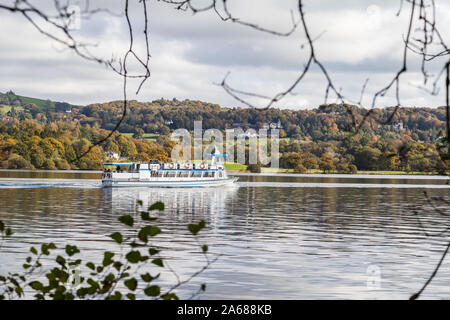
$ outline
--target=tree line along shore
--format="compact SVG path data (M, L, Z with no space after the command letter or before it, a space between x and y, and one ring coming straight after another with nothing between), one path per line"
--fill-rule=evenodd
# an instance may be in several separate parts
M357 132L351 126L353 121L348 113L351 109L357 122L362 120L366 111L355 106L341 105L328 105L309 110L234 108L225 108L206 102L186 100L182 101L161 99L146 103L129 101L129 111L117 133L101 145L95 146L86 156L79 158L94 143L107 136L120 117L122 109L121 101L83 106L39 100L25 99L10 92L0 96L0 167L4 169L30 169L65 170L72 169L95 170L101 168L101 163L113 157L129 161L169 161L172 149L176 143L170 139L170 133L179 128L193 129L194 120L202 120L203 128L255 130L275 128L279 130L279 164L281 172L316 173L409 173L420 174L443 173L449 170L438 154L445 127L445 108L400 108L388 124L382 124L391 114L392 108L374 109L374 118L368 118ZM227 170L269 172L274 169L257 164L247 166L246 164L228 163ZM248 144L246 150L248 160Z

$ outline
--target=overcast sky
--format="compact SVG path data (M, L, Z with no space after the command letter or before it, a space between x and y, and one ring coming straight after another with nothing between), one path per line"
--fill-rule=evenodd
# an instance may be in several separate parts
M130 99L149 101L160 98L196 99L219 104L225 107L243 106L217 85L229 71L228 83L238 89L272 96L289 86L298 75L306 61L308 50L300 47L306 41L301 27L289 37L280 37L256 31L240 25L221 21L213 11L196 14L175 10L173 6L152 0L148 0L152 76L138 96L133 95L137 84L130 84ZM315 43L318 57L328 69L333 80L345 96L357 101L365 79L370 78L363 104L370 105L372 94L386 85L401 66L403 44L402 40L407 28L409 4L405 3L402 15L396 17L400 1L350 0L338 1L304 0L304 8L312 37L322 34ZM103 66L82 59L39 33L20 15L0 10L0 93L11 89L18 94L79 104L87 104L122 99L122 82L118 76ZM108 59L113 55L120 57L125 53L128 43L128 35L124 18L103 13L81 22L80 27L75 33L80 39L98 44L91 52ZM281 32L288 31L292 26L290 10L294 10L294 18L298 21L297 0L264 1L260 0L228 0L230 8L235 17ZM313 68L293 93L274 106L282 108L315 108L323 102L326 83L318 68ZM436 107L445 104L443 95L432 97L414 86L422 84L419 60L411 55L409 73L403 76L401 91L403 105ZM436 0L438 12L437 18L445 37L449 39L446 26L450 25L450 3L440 0ZM123 12L122 1L91 1L91 7L106 7L117 13ZM142 35L142 12L136 1L131 1L135 31ZM380 101L378 106L394 105L394 91ZM35 1L36 5L50 10L54 0ZM145 55L143 37L137 37L136 44L141 53ZM262 107L265 101L251 100ZM432 71L436 72L439 65L438 60ZM209 1L201 0L200 5Z

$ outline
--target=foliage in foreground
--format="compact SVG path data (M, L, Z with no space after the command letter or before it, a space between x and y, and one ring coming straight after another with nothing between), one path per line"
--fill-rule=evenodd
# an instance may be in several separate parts
M80 252L77 246L67 244L62 252L51 259L50 265L45 265L46 272L44 276L38 272L43 268L43 259L47 259L58 249L54 243L43 243L40 248L31 247L29 256L23 265L24 273L10 273L6 276L0 275L0 299L16 299L25 297L24 291L31 292L34 298L40 300L46 299L63 300L83 299L132 300L142 297L153 299L172 300L178 300L175 290L208 268L218 258L210 259L208 253L208 246L200 244L197 234L205 227L205 221L201 221L197 224L188 224L188 230L195 238L201 249L206 261L204 266L185 280L181 280L160 254L160 249L155 242L155 238L162 230L154 224L158 219L153 212L164 210L164 203L156 202L146 210L142 211L134 217L130 215L123 215L118 219L126 228L125 233L115 232L109 236L118 247L119 255L110 251L104 251L98 262L84 261L76 257ZM178 280L167 290L154 283L160 276L161 272L149 273L148 268L149 264L159 271L167 270L174 274ZM0 245L6 237L12 236L12 231L0 221ZM202 284L194 296L205 290L206 285ZM142 202L138 200L138 205L142 208Z

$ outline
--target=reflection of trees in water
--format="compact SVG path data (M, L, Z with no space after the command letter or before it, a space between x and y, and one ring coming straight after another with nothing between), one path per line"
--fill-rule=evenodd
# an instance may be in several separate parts
M82 219L79 214L87 212L91 214L95 214L99 205L96 194L100 192L100 189L68 188L26 188L22 189L14 188L5 188L1 190L0 199L3 205L4 212L1 216L8 219L17 217L17 214L23 214L27 216L27 219L33 219L33 217L40 217L44 216L58 218L70 217L71 219L78 218Z
M405 207L410 203L414 203L420 206L425 206L425 200L421 197L422 189L370 188L241 188L239 194L239 205L238 210L241 215L234 214L227 216L231 223L241 223L242 214L246 214L246 219L249 229L253 232L263 232L271 230L281 230L294 220L298 222L299 227L324 231L323 238L332 241L337 237L350 235L356 226L375 232L383 232L383 230L390 230L389 237L396 237L395 226L409 225L411 228L418 229L415 219ZM433 211L423 213L432 220ZM447 190L435 190L436 193L445 194ZM398 233L402 233L403 229L398 229Z

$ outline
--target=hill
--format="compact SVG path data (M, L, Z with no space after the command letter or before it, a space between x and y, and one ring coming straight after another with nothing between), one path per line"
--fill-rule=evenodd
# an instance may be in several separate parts
M72 109L73 108L82 108L78 106L63 102L52 101L48 99L46 100L23 96L16 94L11 90L6 93L0 93L0 111L6 114L6 113L11 111L11 109L24 110L25 108L30 109L36 108L42 112L64 112Z
M280 167L298 172L314 171L351 173L360 170L422 172L448 172L448 161L442 161L440 153L446 116L445 107L433 108L401 107L387 124L394 108L372 109L374 117L364 122L357 133L349 134L355 128L348 110L353 113L356 123L360 124L368 110L350 105L325 105L313 110L233 108L225 108L213 103L192 100L160 99L149 102L129 101L127 115L114 139L110 139L99 147L95 161L76 163L63 151L72 148L79 153L82 147L97 141L116 125L123 112L122 100L79 107L68 104L24 97L9 92L0 96L4 109L8 115L0 115L0 166L5 168L26 167L42 168L63 167L94 168L111 153L124 158L147 161L158 158L166 158L170 155L169 134L180 127L192 130L195 120L203 120L203 129L244 129L278 128L281 138L279 147ZM49 138L59 139L64 132L65 138L57 143ZM54 164L40 161L50 156ZM246 159L248 159L248 145L246 145ZM53 154L54 149L59 151Z
M171 100L161 99L150 102L129 101L128 115L118 130L125 133L134 132L141 129L147 134L166 134L178 128L193 130L194 120L202 120L204 129L215 128L221 130L240 127L244 130L251 128L257 130L268 127L279 128L281 137L295 138L301 140L324 141L342 138L353 125L351 117L347 111L352 109L357 123L361 123L364 116L368 110L350 105L328 105L310 110L277 109L273 108L266 110L247 108L224 108L216 104L198 101L188 100L180 101L175 99ZM445 129L445 107L425 108L401 107L389 123L385 123L393 112L393 108L373 109L374 118L368 118L360 130L382 139L391 138L401 138L404 134L416 141L434 142L441 135L440 131ZM80 110L80 121L91 125L98 124L101 128L111 130L120 118L122 114L122 101L115 101L107 103L88 105Z
M128 101L128 114L119 129L120 132L130 135L137 133L147 138L165 135L178 128L193 130L194 120L202 120L204 129L215 128L221 130L236 128L248 129L275 128L280 129L280 136L307 141L328 141L342 138L353 125L349 110L353 112L357 124L361 122L367 110L356 106L331 104L310 110L279 109L273 108L266 110L247 108L226 108L213 103L194 100L161 99L148 102ZM67 103L21 96L10 91L5 94L0 93L0 117L8 116L17 119L36 119L43 122L58 120L75 120L84 125L97 126L103 129L112 130L121 117L123 110L123 101L117 101L78 106ZM433 142L438 139L445 128L445 107L425 108L401 107L389 123L384 123L391 115L393 108L372 109L374 117L367 120L361 128L362 132L375 136L379 139L400 139L405 135L416 141Z

